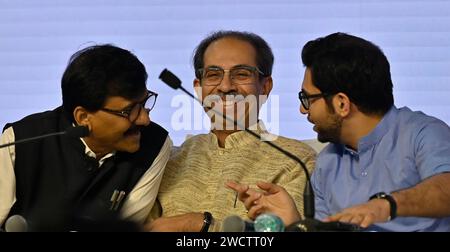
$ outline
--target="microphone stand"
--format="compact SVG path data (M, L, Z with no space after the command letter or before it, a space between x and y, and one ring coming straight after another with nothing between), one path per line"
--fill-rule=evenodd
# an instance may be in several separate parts
M9 146L24 143L41 139L53 136L64 135L68 134L68 136L77 138L82 137L89 135L89 129L85 126L74 126L76 127L71 127L65 131L50 133L38 136L23 139L8 143L0 145L0 149Z
M66 132L64 131L61 132L51 133L39 136L28 138L5 144L0 145L0 149L1 148L5 147L22 143L25 143L31 141L37 140L48 137L62 135L66 134Z
M277 150L298 163L299 163L305 174L306 178L304 193L304 213L305 217L313 219L315 210L314 199L314 192L310 180L310 176L305 164L299 158L283 149L277 145L269 141L264 141L264 142ZM180 89L189 96L198 102L203 106L202 101L200 100L187 90L181 85L181 80L171 72L165 68L160 74L159 79L174 89ZM215 112L215 113L229 121L234 123L234 125L244 129L248 133L258 139L262 139L259 135L245 127L243 127L236 121L223 114L223 113L213 108L207 107Z

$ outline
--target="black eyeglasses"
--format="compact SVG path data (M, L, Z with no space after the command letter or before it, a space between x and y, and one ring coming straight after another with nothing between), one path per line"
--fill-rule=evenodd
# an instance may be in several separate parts
M257 67L250 66L244 65L240 65L234 67L230 69L224 69L215 66L206 68L201 68L196 70L196 76L201 80L201 84L207 86L218 86L222 81L226 72L229 72L231 82L235 85L248 85L254 83L258 74L265 76L265 74Z
M331 94L324 93L314 94L309 95L304 91L303 90L298 93L298 97L301 103L305 110L309 110L311 104L310 99L316 98L320 98L330 96Z
M145 99L141 102L139 102L132 104L125 109L121 110L114 110L106 108L102 108L99 110L103 111L119 116L126 118L132 123L134 123L140 115L142 108L144 108L146 113L148 114L153 108L156 102L156 101L158 94L154 92L147 90L148 93Z

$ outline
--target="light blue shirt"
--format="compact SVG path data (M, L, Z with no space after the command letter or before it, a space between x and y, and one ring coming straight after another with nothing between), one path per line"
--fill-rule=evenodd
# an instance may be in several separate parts
M341 144L330 144L319 154L314 172L312 176L312 183L315 193L316 212L315 217L320 220L351 206L367 202L372 195L379 192L391 192L412 187L428 177L445 172L450 172L450 128L442 121L419 112L414 112L405 107L398 110L394 105L371 133L361 139L358 144L358 151L352 150ZM398 217L391 222L373 224L368 230L383 231L450 231L450 218L440 218Z

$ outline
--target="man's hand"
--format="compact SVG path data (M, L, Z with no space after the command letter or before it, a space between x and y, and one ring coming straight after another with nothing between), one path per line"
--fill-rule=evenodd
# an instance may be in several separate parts
M225 185L229 188L237 192L238 194L238 199L242 202L243 202L247 210L249 210L255 203L255 201L259 199L263 194L253 189L250 189L248 185L240 184L232 181L228 181ZM250 218L253 219L255 218Z
M203 222L204 214L202 213L189 213L180 215L168 217L161 217L145 225L144 228L145 231L160 232L199 232L203 226Z
M228 182L226 185L230 188L238 192L239 198L244 204L248 211L248 218L255 219L259 214L266 213L272 213L280 217L286 226L301 219L293 199L284 188L270 183L262 182L258 182L257 186L265 192L261 193L249 188L247 185L238 184L234 182Z
M330 216L323 220L324 222L337 221L355 224L360 226L366 228L374 223L380 222L384 222L389 221L390 210L390 206L388 201L384 199L373 199L366 203L347 208L338 213L334 215Z

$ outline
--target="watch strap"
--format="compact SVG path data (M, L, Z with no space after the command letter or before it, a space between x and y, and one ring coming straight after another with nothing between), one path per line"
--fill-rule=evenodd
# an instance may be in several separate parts
M203 225L200 232L208 232L210 226L212 222L212 220L213 218L211 213L206 211L204 213Z
M376 199L384 199L388 201L390 206L390 215L388 221L390 221L396 218L397 216L397 205L395 200L391 195L384 192L380 192L373 195L369 198L369 200Z

